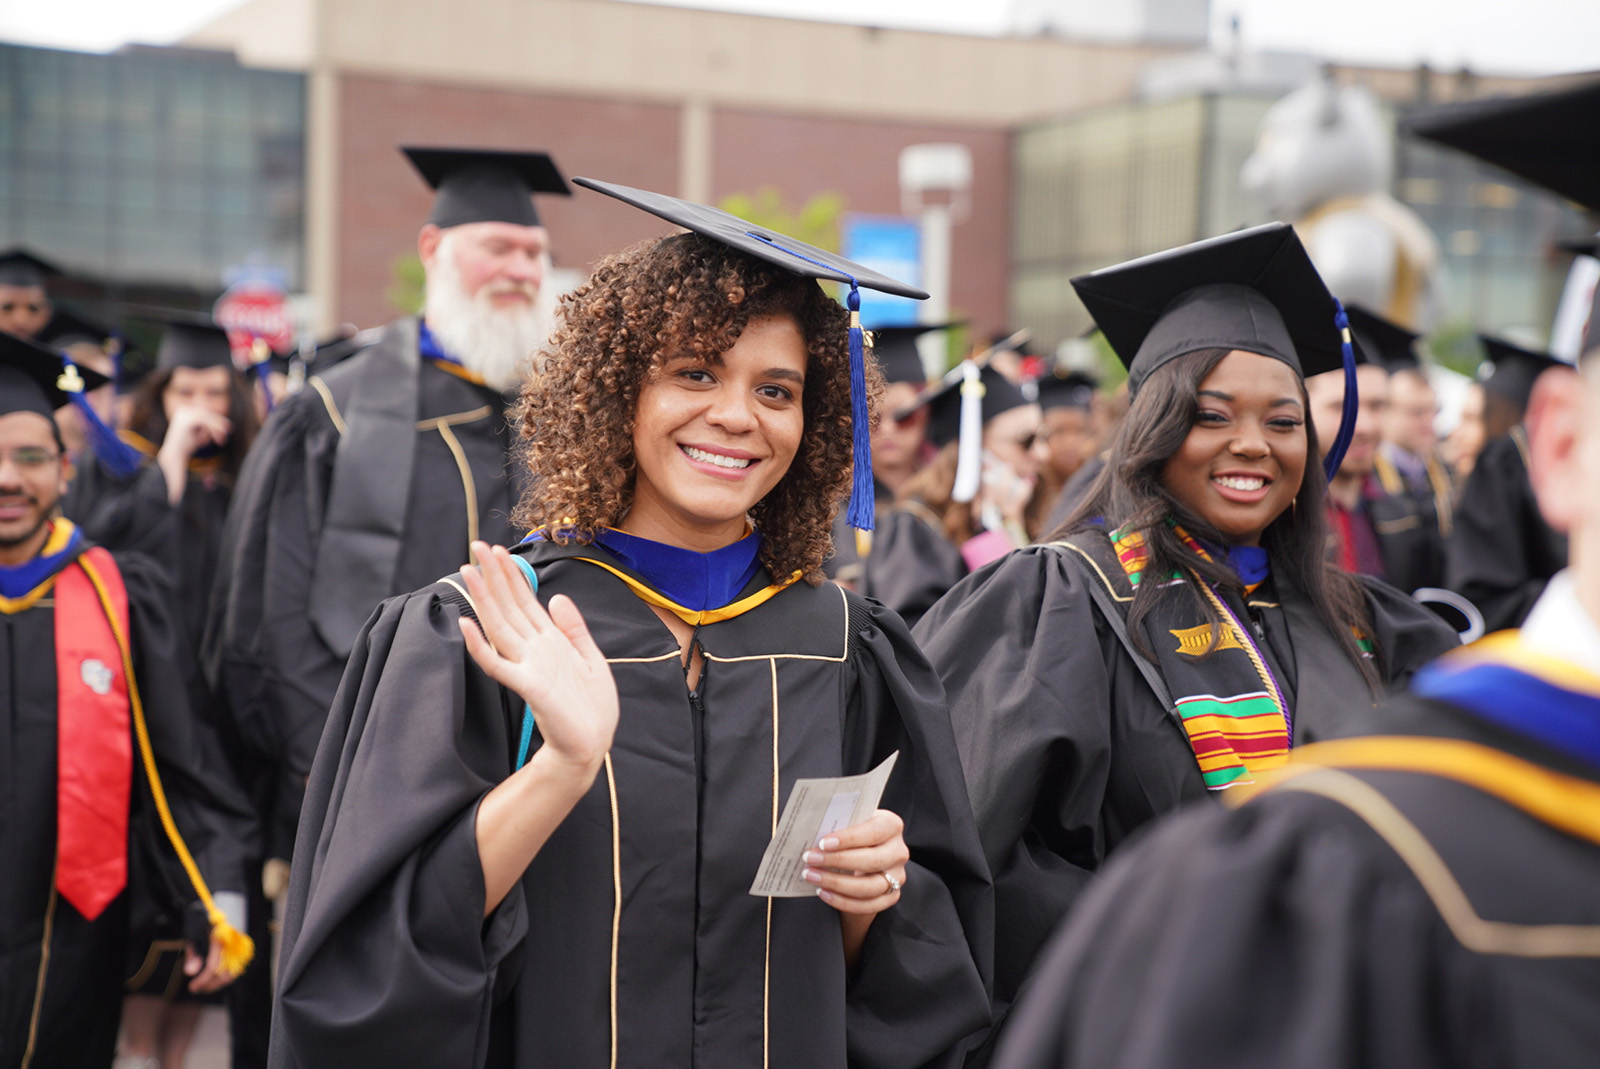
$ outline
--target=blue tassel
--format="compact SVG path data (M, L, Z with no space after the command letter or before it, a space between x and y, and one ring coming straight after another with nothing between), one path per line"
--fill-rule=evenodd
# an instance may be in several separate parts
M77 409L86 428L90 446L93 452L110 474L119 479L130 479L141 467L144 461L143 455L123 440L103 421L84 395L82 378L73 362L62 353L63 373L57 384L67 393L72 404ZM115 360L112 368L118 368Z
M1356 369L1352 339L1347 315L1342 303L1335 299L1336 310L1335 325L1341 333L1341 348L1345 386L1340 427L1324 460L1325 475L1328 482L1332 482L1340 467L1354 434L1359 405Z
M870 421L865 378L864 338L859 315L860 299L858 286L852 283L847 299L850 318L849 347L851 386L853 463L853 482L847 515L848 523L859 532L866 533L866 539L858 534L858 550L864 545L870 550L870 533L875 527L875 501L871 449Z

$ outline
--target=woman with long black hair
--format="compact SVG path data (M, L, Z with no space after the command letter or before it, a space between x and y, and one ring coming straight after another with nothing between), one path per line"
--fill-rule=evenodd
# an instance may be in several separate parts
M1290 746L1339 732L1420 664L1455 644L1454 635L1428 611L1384 584L1340 572L1326 562L1325 487L1303 376L1341 366L1337 308L1290 228L1276 223L1074 279L1078 291L1130 372L1131 407L1089 498L1051 541L1012 554L963 581L922 619L915 632L945 683L976 815L997 888L996 999L1002 1012L1026 975L1034 954L1108 854L1149 820L1284 762Z

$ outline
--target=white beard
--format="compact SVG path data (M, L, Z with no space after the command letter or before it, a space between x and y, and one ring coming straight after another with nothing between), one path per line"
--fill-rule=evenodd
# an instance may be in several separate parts
M490 283L473 295L466 294L451 244L451 235L447 231L438 248L438 254L426 284L425 317L427 325L444 350L495 389L507 393L518 387L538 350L545 344L554 318L558 300L554 286L549 284L551 268L548 256L544 257L543 285L539 286L530 307L504 309L494 307Z

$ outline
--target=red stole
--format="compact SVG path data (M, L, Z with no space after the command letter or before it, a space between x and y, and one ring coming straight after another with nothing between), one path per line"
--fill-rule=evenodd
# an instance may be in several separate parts
M96 546L85 551L105 587L111 604L105 607L77 560L56 575L54 627L58 689L57 882L59 893L87 919L94 920L126 885L128 828L132 775L132 739L128 683L121 650L105 613L114 611L123 634L128 634L129 612L125 587L110 553Z

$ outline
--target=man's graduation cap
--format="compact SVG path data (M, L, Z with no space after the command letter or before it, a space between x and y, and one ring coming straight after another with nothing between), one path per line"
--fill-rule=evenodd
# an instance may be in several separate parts
M49 278L63 274L60 268L19 246L0 251L0 285L44 288Z
M34 340L0 330L0 415L22 411L35 412L50 418L56 410L69 403L73 395L104 385L109 379L89 369L78 369L64 363L58 352Z
M929 377L922 362L917 343L918 339L929 332L947 330L961 324L954 323L899 325L872 328L872 353L887 383L910 382L922 386L926 384Z
M895 414L899 419L925 406L929 413L926 434L929 441L941 448L952 441L959 442L957 464L952 499L964 503L976 496L982 473L982 433L984 425L1005 412L1029 403L1020 388L987 363L968 359L964 361L923 392L918 398Z
M62 367L61 381L72 388L67 390L68 399L79 412L91 448L107 469L119 477L130 477L143 463L142 454L125 442L104 422L85 396L89 391L109 382L121 386L124 348L121 337L111 328L95 319L64 309L57 309L39 338L41 343L57 351ZM112 375L108 378L90 369L82 368L73 358L70 347L87 343L99 348L111 359Z
M1558 366L1566 366L1565 362L1547 353L1527 349L1500 338L1480 334L1479 339L1487 352L1488 363L1480 366L1480 378L1485 389L1511 402L1522 409L1527 408L1535 380L1545 371Z
M869 421L866 396L864 339L859 317L859 287L919 300L928 298L927 293L835 254L761 227L719 209L670 196L578 176L573 183L614 198L750 256L805 277L848 284L846 303L850 313L849 340L852 406L853 482L846 520L859 532L870 532L874 526L874 502Z
M477 222L502 222L531 227L541 225L532 197L536 194L572 195L569 187L550 156L545 153L456 148L401 147L403 153L437 195L427 222L442 228Z
M1382 366L1391 372L1420 368L1420 361L1415 351L1415 342L1422 336L1358 305L1352 304L1346 308L1357 349L1358 362L1364 355L1367 362Z
M1340 429L1323 463L1328 473L1336 472L1353 433L1357 401L1354 350L1344 309L1327 288L1292 227L1279 221L1187 245L1072 278L1072 285L1120 360L1128 367L1130 396L1154 370L1181 356L1207 349L1243 350L1283 361L1303 378L1345 368L1345 398Z
M1600 79L1567 90L1509 98L1495 98L1438 106L1413 113L1404 122L1404 127L1417 136L1464 152L1595 211L1600 211Z

